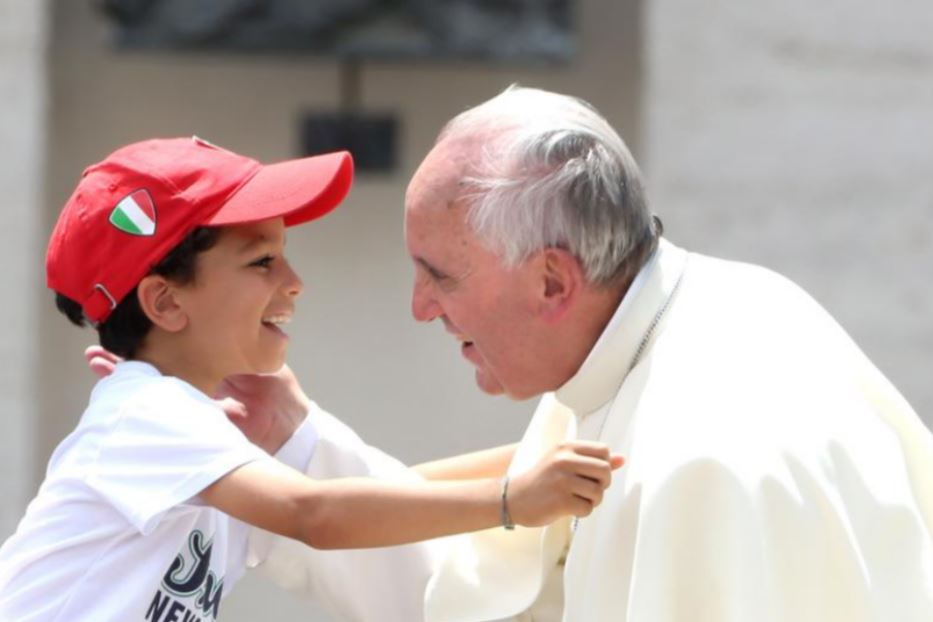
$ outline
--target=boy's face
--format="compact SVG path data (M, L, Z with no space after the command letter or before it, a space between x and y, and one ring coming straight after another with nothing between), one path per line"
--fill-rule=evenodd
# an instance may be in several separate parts
M288 339L280 326L289 322L294 312L296 299L302 289L302 282L284 257L285 227L282 218L223 228L216 245L197 256L195 281L178 289L177 297L189 320L184 332L188 350L205 373L205 377L218 382L228 375L247 373L270 373L284 365Z

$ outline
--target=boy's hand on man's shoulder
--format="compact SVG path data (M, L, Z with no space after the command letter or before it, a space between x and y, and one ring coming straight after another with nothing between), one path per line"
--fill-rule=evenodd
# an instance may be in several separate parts
M224 380L216 397L232 422L246 435L249 440L271 454L275 454L288 440L305 419L309 411L311 402L302 389L288 365L284 365L279 371L273 374L230 376Z
M286 365L275 374L231 376L225 380L215 398L228 417L250 441L271 454L275 454L291 437L307 416L310 406L310 400L301 388L293 371ZM102 378L111 374L122 359L98 345L92 345L85 350L85 358L89 367L94 374Z
M100 378L108 376L113 372L116 365L122 359L99 345L93 345L85 348L84 355L87 363L91 371Z

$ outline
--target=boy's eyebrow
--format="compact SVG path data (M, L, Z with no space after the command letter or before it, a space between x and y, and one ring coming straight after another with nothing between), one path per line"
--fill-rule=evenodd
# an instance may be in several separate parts
M251 236L249 240L244 243L239 247L238 252L245 254L247 253L256 247L268 243L273 243L272 239L265 235L259 234L260 235ZM284 235L282 237L282 245L285 246L286 239Z
M238 252L245 254L254 248L254 247L259 246L268 241L267 237L263 235L259 235L252 237L246 242L239 247Z

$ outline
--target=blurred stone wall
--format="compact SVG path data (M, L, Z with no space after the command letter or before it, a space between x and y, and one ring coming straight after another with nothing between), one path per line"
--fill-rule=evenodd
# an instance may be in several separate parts
M825 305L902 392L930 426L933 420L933 173L933 4L904 0L813 3L800 0L777 3L759 1L690 3L656 0L646 4L643 159L656 209L665 220L669 237L696 250L766 265L796 280Z
M35 262L43 214L41 198L42 156L46 119L46 5L42 0L5 0L0 6L0 199L0 248L4 257L1 277L3 302L0 306L0 324L4 329L0 347L0 468L0 542L14 529L37 484L35 471L37 413L36 390L38 384L36 338L39 326L36 320L42 274L41 264Z

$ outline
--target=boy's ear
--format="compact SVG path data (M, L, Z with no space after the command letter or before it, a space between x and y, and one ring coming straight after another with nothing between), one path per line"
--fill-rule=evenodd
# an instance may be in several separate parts
M546 321L556 321L562 318L570 308L585 281L583 269L578 259L572 253L560 248L545 248L540 259L542 263L540 299L542 315Z
M137 288L137 295L140 306L143 312L154 325L168 332L178 332L184 329L188 323L188 317L175 295L176 289L166 278L158 275L148 275L142 279Z

